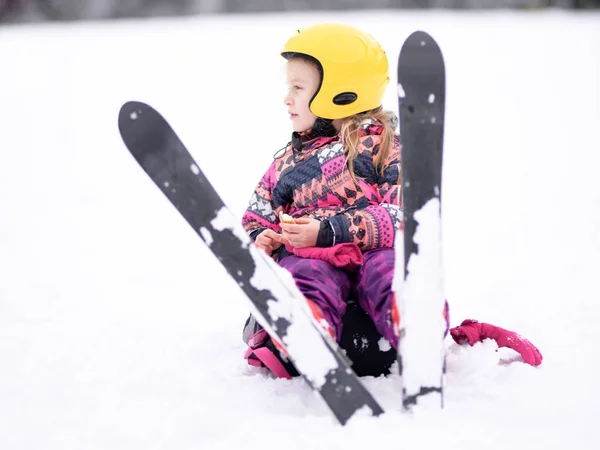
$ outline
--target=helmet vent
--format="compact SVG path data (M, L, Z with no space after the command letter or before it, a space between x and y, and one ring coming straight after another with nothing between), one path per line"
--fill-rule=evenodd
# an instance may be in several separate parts
M347 105L352 103L357 100L357 94L353 92L342 92L344 93L337 94L333 99L333 103L336 105Z

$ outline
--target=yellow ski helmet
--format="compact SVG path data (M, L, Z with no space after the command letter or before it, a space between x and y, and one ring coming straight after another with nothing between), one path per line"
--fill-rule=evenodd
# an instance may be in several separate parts
M339 119L379 107L382 103L383 96L389 81L387 56L380 44L370 35L348 25L324 23L301 29L287 41L281 53L283 57L289 60L295 55L307 56L318 64L321 75L321 83L309 105L310 109L316 116L328 119Z

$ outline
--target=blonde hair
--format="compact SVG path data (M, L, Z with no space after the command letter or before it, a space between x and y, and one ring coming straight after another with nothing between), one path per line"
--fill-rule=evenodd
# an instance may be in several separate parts
M391 111L385 110L381 107L342 119L341 118L340 135L346 157L346 161L348 169L353 179L355 179L354 166L354 162L358 154L359 132L362 123L366 120L370 119L379 122L383 127L382 140L379 145L379 149L374 161L375 170L379 176L383 176L384 168L387 159L394 143L394 128L392 124L395 120L395 114Z

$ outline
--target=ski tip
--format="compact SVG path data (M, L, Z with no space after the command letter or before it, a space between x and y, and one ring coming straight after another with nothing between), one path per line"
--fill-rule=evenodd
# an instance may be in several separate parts
M128 101L121 106L119 113L118 123L120 131L122 132L124 128L141 117L145 112L152 109L150 106L142 102L136 101Z
M421 30L417 30L410 34L406 40L403 46L411 46L417 44L423 47L429 47L433 46L439 49L439 46L435 39L427 32Z
M414 36L415 37L431 37L431 35L427 32L423 30L416 30L410 34L409 38Z

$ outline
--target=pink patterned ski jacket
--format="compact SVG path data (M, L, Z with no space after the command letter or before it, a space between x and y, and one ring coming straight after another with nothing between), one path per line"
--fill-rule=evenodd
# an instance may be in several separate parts
M395 133L392 148L385 162L382 176L377 173L373 160L378 152L384 128L381 123L370 119L363 121L359 129L358 154L354 162L355 183L348 169L342 143L339 134L324 136L310 130L303 133L293 133L292 140L283 154L274 160L255 188L242 221L245 230L254 237L261 229L268 228L280 233L279 212L282 211L296 218L309 217L321 220L327 219L333 231L335 243L354 242L363 252L376 248L393 247L395 232L402 220L401 177L401 148L399 135Z

